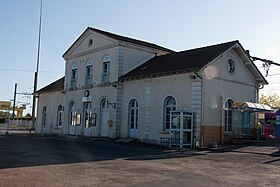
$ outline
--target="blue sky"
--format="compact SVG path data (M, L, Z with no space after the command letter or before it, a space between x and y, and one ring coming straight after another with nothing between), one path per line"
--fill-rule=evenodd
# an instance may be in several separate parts
M240 0L230 1L218 0L208 1L198 0L194 1L182 0L109 0L43 0L42 35L38 87L41 88L64 75L64 62L62 55L88 26L153 43L178 51L234 40L239 40L245 49L249 49L252 55L273 60L280 63L280 21L280 0ZM34 73L36 66L38 34L40 0L0 0L0 17L1 21L0 38L1 63L0 72L1 85L0 100L9 100L13 98L14 84L18 83L18 92L33 92ZM270 84L261 92L266 94L280 91L280 67L272 66L267 79ZM18 101L29 102L28 98L18 95ZM262 63L256 61L256 67L261 67Z

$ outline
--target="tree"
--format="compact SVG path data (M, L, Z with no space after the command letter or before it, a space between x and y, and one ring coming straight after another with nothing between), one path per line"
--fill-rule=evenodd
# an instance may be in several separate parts
M7 118L8 114L7 116L7 112L1 111L0 112L0 118Z
M280 108L280 98L276 93L272 93L274 94L268 95L261 94L259 98L259 102L262 104L270 106L272 109L276 109Z

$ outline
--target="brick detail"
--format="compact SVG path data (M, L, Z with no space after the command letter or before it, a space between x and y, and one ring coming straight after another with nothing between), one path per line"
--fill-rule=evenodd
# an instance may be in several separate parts
M215 142L219 144L221 143L222 136L221 131L222 133L222 129L221 126L202 126L201 131L201 135L203 143L202 145L206 145L206 144L211 142Z

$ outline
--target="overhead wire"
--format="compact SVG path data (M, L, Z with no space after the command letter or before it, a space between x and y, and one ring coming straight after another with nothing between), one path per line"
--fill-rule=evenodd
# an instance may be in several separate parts
M33 73L34 71L34 70L20 69L16 69L4 68L0 68L0 71L10 71L25 72L29 72ZM45 73L63 73L65 72L61 72L49 71L40 71L38 72Z

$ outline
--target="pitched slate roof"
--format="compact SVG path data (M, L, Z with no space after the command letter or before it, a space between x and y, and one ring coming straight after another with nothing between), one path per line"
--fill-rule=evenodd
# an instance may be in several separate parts
M126 42L135 44L151 48L168 52L175 52L171 50L161 46L151 43L144 41L143 41L136 39L131 38L119 35L105 31L90 27L88 27L80 36L68 49L62 56L64 57L76 42L89 30L99 33L106 36L120 41L124 41Z
M62 91L64 88L64 83L65 77L63 77L53 82L37 91L36 93L39 94L46 92L58 91Z
M235 40L237 41L232 41L215 45L199 48L178 52L172 52L174 53L154 57L138 67L121 77L121 80L150 76L158 75L162 74L178 72L188 72L200 69L216 58L224 52L235 45L235 44L239 44L239 41Z

